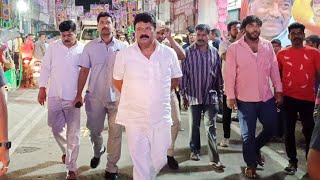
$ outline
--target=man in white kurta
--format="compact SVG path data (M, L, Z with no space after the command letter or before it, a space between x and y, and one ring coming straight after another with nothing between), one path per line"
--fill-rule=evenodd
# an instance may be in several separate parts
M172 123L171 114L170 99L171 89L175 88L178 83L178 79L182 74L177 56L174 50L160 43L154 38L155 32L155 19L153 15L149 13L136 14L135 21L135 26L137 41L131 46L123 50L118 52L115 63L113 76L115 86L121 93L116 123L125 126L128 140L129 151L133 162L133 180L153 180L162 168L167 163L167 151L171 144L171 127Z
M78 156L80 141L80 108L76 108L73 101L77 93L77 86L79 71L78 63L81 52L82 53L84 46L76 41L76 25L71 21L64 21L59 26L59 31L60 29L62 39L54 42L49 45L44 57L40 76L39 85L40 88L38 98L39 103L43 106L46 99L46 88L49 81L48 102L48 125L52 128L52 132L58 144L62 151L62 161L66 164L68 172L67 179L76 179L76 161ZM67 129L65 133L65 124Z

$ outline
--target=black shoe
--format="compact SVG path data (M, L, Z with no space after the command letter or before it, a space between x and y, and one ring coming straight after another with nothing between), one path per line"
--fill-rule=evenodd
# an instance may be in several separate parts
M297 170L297 165L295 164L289 163L289 165L284 169L285 173L290 175L294 175Z
M178 163L173 156L167 156L167 163L170 169L174 169L175 170L179 169L179 167Z
M120 176L116 173L112 173L105 171L105 179L108 180L120 180Z
M97 167L98 166L100 162L100 158L101 156L99 157L99 158L95 157L92 158L90 163L90 167L93 169ZM103 154L103 152L104 154L106 150L105 146L104 149L102 153L101 155Z

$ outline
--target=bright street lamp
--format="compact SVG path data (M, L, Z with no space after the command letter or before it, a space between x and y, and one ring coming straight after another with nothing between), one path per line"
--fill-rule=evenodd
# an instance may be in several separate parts
M23 30L23 20L22 13L27 11L28 9L28 5L23 0L19 0L17 3L17 7L19 15L19 22L20 20L19 24L19 28L21 34Z
M28 10L28 6L23 0L19 0L17 3L17 7L19 12L24 12Z

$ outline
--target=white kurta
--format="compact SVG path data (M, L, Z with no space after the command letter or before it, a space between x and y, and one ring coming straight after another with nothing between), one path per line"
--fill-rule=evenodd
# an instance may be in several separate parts
M78 61L84 47L82 44L78 44L68 49L60 40L50 44L43 59L43 62L40 76L39 85L41 87L46 87L49 80L48 107L48 125L52 128L52 132L63 154L67 154L65 161L68 171L76 171L77 169L76 162L78 155L80 143L80 109L74 107L74 103L73 101L77 92L77 85L79 73ZM65 133L65 125L67 125L67 130Z
M166 159L167 151L171 144L171 124L172 126L170 99L171 91L171 78L181 78L182 74L177 56L173 49L157 42L157 46L149 60L143 55L137 43L119 52L116 58L113 77L117 80L123 80L122 90L120 98L120 102L116 119L116 123L120 124L125 126L127 131L129 149L134 166L134 171L133 175L135 180L147 180L154 179L163 166L166 164L167 158Z

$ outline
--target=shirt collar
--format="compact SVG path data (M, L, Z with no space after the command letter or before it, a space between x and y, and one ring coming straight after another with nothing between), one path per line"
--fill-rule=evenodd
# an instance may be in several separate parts
M191 44L190 47L191 50L196 50L197 48L196 42L195 42ZM214 49L213 48L213 47L212 43L208 42L208 50Z
M103 39L99 36L98 38L97 38L99 43L104 43ZM113 35L112 38L112 39L110 43L112 46L115 42L115 39Z

